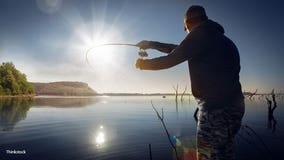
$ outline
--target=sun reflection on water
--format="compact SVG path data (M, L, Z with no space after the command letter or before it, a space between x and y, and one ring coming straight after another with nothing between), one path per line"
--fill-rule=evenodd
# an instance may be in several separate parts
M102 145L105 141L105 136L103 132L99 132L96 137L96 141L95 139L97 145Z
M96 147L100 147L104 144L106 140L105 133L103 129L105 128L101 125L100 127L99 125L99 132L98 130L94 138L94 142L96 146Z

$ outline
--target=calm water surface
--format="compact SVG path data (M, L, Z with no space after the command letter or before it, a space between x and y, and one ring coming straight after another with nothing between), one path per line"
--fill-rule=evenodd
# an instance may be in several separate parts
M197 105L194 99L186 97L185 102L178 102L177 106L173 98L169 96L165 98L158 96L117 96L112 97L64 97L38 97L34 99L0 99L0 159L8 160L17 159L55 160L88 159L104 160L109 159L126 160L130 159L137 160L145 160L149 159L149 150L148 145L151 144L153 159L170 160L174 159L174 154L161 123L157 117L151 106L151 99L159 112L163 107L164 113L164 120L173 140L176 143L180 158L186 160L193 159L195 151L195 140L196 124L193 115ZM278 107L275 111L274 115L275 121L269 123L267 112L267 105L264 97L256 97L252 100L246 100L246 112L242 123L253 129L251 132L248 128L241 129L236 138L236 148L237 159L282 159L284 136L284 108L283 110L284 101L282 97L277 97ZM7 150L25 151L25 154L7 154Z

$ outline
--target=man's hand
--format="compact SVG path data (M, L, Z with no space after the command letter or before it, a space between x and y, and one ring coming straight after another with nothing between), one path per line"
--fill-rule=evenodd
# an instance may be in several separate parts
M143 63L144 60L142 59L137 59L136 64L135 65L137 69L142 69Z
M144 50L149 49L154 47L153 44L153 42L152 41L148 41L144 40L136 44L139 48L144 49Z

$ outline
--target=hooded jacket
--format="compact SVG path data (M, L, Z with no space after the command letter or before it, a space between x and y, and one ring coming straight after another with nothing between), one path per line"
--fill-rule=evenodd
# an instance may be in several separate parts
M232 102L232 101L243 97L239 80L240 64L240 60L238 50L234 43L229 38L225 36L223 27L219 24L211 20L207 20L192 30L186 37L169 55L152 59L144 60L140 69L153 70L157 70L169 68L185 61L188 61L192 91L193 95L198 99L209 104L212 104L220 107Z

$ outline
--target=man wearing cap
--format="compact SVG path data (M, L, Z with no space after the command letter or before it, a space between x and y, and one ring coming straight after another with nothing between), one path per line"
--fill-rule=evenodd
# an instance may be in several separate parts
M193 96L197 99L200 111L199 113L197 131L197 158L201 160L209 159L228 160L235 159L234 150L234 138L240 128L245 106L240 82L239 83L240 61L239 54L236 46L229 38L224 35L224 30L222 26L208 18L203 7L195 5L190 7L185 14L184 21L184 29L189 33L182 42L178 45L149 41L142 41L137 44L141 49L155 49L168 54L168 55L152 59L138 59L136 62L136 68L143 70L158 70L170 68L187 60L189 67L192 91Z

